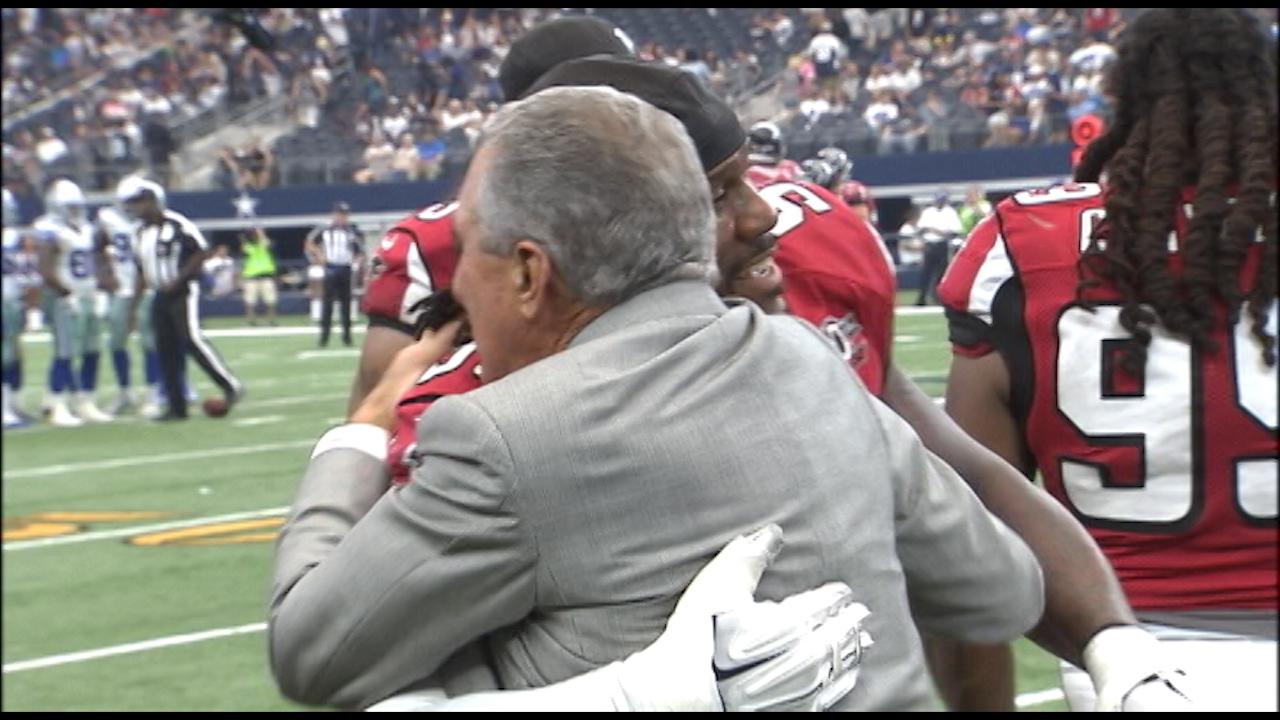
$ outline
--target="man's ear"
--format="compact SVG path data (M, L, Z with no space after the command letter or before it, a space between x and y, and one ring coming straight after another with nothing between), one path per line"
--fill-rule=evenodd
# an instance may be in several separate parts
M517 242L513 250L511 275L520 312L524 318L533 318L548 303L555 280L552 261L544 246L530 240L522 240Z

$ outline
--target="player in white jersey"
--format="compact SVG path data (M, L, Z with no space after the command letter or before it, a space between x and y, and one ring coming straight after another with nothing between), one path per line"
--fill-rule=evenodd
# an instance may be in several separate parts
M60 179L51 185L45 197L46 214L38 218L34 226L40 247L40 271L44 282L43 305L54 335L54 356L49 379L51 423L57 426L72 427L81 425L84 420L99 422L109 421L111 417L97 408L93 401L101 342L101 323L96 311L97 265L103 258L102 247L96 243L93 230L87 219L83 193L74 182ZM71 360L75 355L81 358L79 381L72 373ZM67 395L77 390L76 413L72 412L67 403Z
M143 407L143 414L159 414L160 396L159 358L155 350L154 338L149 321L152 291L147 290L141 299L136 315L130 312L135 292L137 267L134 255L134 233L138 224L115 204L98 208L96 220L99 242L105 244L115 279L113 292L108 313L108 343L120 392L110 411L114 416L133 410L134 400L130 395L131 373L128 340L135 326L139 331L144 355L144 378L149 391Z
M16 201L9 189L3 189L3 294L2 298L3 320L3 367L0 376L3 381L3 393L0 401L3 417L3 429L12 429L26 426L30 421L17 410L17 395L21 385L21 358L18 345L20 332L23 326L23 295L26 289L26 280L20 271L18 257L22 250L22 235L12 226L18 223Z

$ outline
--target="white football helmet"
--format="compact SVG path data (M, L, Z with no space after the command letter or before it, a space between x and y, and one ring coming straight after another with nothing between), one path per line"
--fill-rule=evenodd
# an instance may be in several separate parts
M51 185L45 195L45 201L46 211L73 226L82 225L86 219L86 202L83 192L77 184L67 179L58 179Z

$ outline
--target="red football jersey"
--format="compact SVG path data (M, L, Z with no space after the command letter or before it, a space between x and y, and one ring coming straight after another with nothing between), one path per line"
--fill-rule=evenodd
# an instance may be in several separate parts
M800 165L791 159L784 159L775 165L752 165L747 168L747 179L758 187L772 182L785 181L793 181L799 179L801 175Z
M1105 212L1102 188L1095 184L1071 184L1015 194L975 228L942 280L938 291L947 309L954 352L975 357L998 350L1008 366L1015 414L1047 488L1083 523L1111 561L1133 607L1144 610L1276 609L1277 591L1277 370L1265 365L1247 313L1237 325L1217 331L1217 352L1196 350L1184 339L1156 326L1141 378L1122 370L1118 354L1129 336L1118 320L1123 296L1104 287L1089 293L1097 310L1084 309L1076 300L1078 258ZM1179 210L1170 240L1171 271L1182 269L1177 250L1190 210L1189 203ZM1261 253L1254 251L1243 271L1251 278ZM1269 331L1275 334L1277 306L1272 302Z
M389 440L387 461L392 473L392 482L398 486L409 482L411 469L417 465L416 432L419 418L435 401L445 396L464 393L480 387L480 358L474 343L469 343L458 349L447 358L427 370L411 390L406 393L398 403L396 414L397 425Z
M369 316L371 324L390 326L411 334L418 313L410 310L418 302L450 284L457 264L457 252L454 245L452 213L457 209L457 202L432 205L404 219L383 236L371 266L369 280L362 303L362 309Z
M375 258L363 304L372 324L385 325L410 334L421 310L412 310L414 305L431 294L449 286L457 264L457 255L453 240L452 214L457 208L457 202L430 206L400 222L383 237ZM473 343L454 352L451 356L426 371L418 383L399 401L397 409L397 425L389 440L388 462L395 484L407 483L414 456L417 421L432 403L443 396L462 393L479 387L479 358Z
M871 392L878 395L882 392L892 344L896 280L894 266L883 242L876 230L825 188L803 181L781 181L764 185L759 192L780 214L772 232L778 236L778 247L774 257L782 273L785 300L791 312L824 330L838 345Z

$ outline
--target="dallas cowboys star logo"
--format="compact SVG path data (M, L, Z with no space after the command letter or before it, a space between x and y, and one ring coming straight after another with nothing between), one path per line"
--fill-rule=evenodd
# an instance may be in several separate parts
M256 217L256 206L259 200L250 196L246 192L242 191L240 195L232 200L231 203L236 209L237 217L244 218Z

